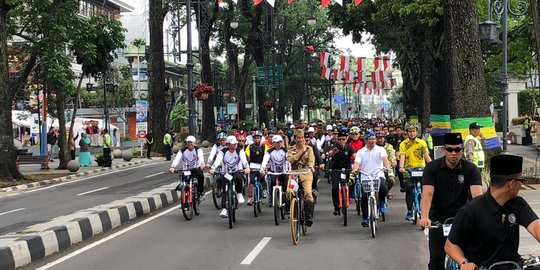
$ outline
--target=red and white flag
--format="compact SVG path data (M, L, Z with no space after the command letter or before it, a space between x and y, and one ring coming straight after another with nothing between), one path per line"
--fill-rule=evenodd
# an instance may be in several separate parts
M340 61L340 70L343 71L347 71L349 70L350 62L350 57L348 56L341 56Z
M383 69L383 61L382 57L377 56L376 58L375 56L374 63L375 67L375 71L379 71L379 70Z
M365 60L365 58L364 57L361 57L357 58L357 71L360 75L360 71L361 72L365 71L365 63L366 65Z
M332 1L330 0L321 0L321 1L322 8L326 8L324 7L328 6L328 4Z
M357 6L362 3L363 0L355 0L355 6Z
M362 82L366 82L367 80L367 73L364 69L363 71L359 71L358 74L358 80Z
M256 6L262 3L264 1L262 0L253 0L254 4L254 6Z
M389 69L390 57L388 56L383 56L383 65L384 71L388 71Z
M329 63L329 55L330 57L329 53L325 52L320 52L320 65L323 67L327 67Z
M293 2L293 0L288 0L288 4L292 4Z
M373 88L377 88L378 79L377 74L378 76L377 71L376 73L375 71L371 73L371 80Z
M332 71L330 68L322 67L322 71L321 78L329 80L331 75L331 71Z
M386 72L382 71L379 71L378 73L379 77L380 78L378 78L381 85L382 86L380 87L384 89L386 85L387 76Z
M392 87L396 86L396 79L394 78L390 80L390 88L394 88Z
M333 1L342 6L343 6L343 0L335 0Z
M266 0L267 3L273 7L275 6L275 0ZM236 1L238 0L234 0L232 1Z
M338 81L336 80L341 80L342 78L342 74L339 70L335 69L333 71L333 80Z

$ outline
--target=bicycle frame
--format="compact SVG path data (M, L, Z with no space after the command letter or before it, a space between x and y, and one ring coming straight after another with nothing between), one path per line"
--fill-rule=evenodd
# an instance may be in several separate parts
M368 200L368 215L372 237L375 238L376 234L379 216L378 200L376 194L378 193L379 189L383 180L379 178L380 173L385 171L381 168L377 168L379 169L374 169L371 173L359 172L364 175L365 175L367 179L361 180L361 184L363 192L369 191Z
M406 169L408 170L411 177L409 178L413 179L414 186L412 191L413 201L412 209L413 213L413 224L417 223L421 216L421 206L420 201L421 203L422 189L421 182L423 171L423 167L418 167L410 169L412 168Z

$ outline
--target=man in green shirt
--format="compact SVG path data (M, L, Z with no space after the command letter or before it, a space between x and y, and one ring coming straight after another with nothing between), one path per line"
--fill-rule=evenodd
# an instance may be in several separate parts
M104 167L110 167L112 166L111 153L112 138L111 137L109 134L108 129L104 129L103 132L104 133L103 138L103 149L104 163Z
M172 150L172 145L173 141L172 136L166 129L163 139L164 149L164 155L167 161L169 161L171 160Z

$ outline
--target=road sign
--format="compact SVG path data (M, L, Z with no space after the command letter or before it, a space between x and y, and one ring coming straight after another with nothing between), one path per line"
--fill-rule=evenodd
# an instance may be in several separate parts
M227 114L230 115L234 115L238 114L238 107L237 103L227 103Z
M345 103L345 99L344 96L334 96L334 100L333 98L334 104L338 105L343 104Z
M283 78L283 71L281 66L275 66L275 71L274 71L272 66L262 66L257 68L258 87L265 87L282 84L281 83L281 82Z

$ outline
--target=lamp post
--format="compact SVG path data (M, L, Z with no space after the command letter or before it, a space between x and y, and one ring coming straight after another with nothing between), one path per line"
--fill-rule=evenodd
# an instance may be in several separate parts
M186 23L187 31L187 59L186 66L188 73L188 78L187 93L189 113L188 120L189 134L193 136L195 131L194 118L194 104L193 97L191 93L193 86L193 70L194 66L193 62L192 41L192 30L191 26L192 22L191 13L192 13L191 0L186 0L186 7L187 19Z
M308 123L311 123L311 95L311 87L307 82L304 84L307 89L307 107L308 113L307 120L308 118ZM310 70L309 60L310 52L309 50L306 50L306 73L305 80L309 76ZM311 27L312 27L317 23L316 18L312 15L307 19L307 24ZM305 45L309 45L309 39L308 37L305 43L307 44Z
M332 59L332 53L334 52L335 48L333 44L327 49L327 50L329 54L329 62L328 66L331 70L331 72L329 82L329 103L330 111L329 109L330 115L330 119L332 118L333 110L332 106L332 102L333 96L332 97L333 91L333 75L332 64L333 66Z
M513 9L512 0L496 0L494 1L488 0L488 20L485 22L480 24L479 29L479 33L480 39L492 43L496 43L498 34L496 25L492 20L492 13L501 16L502 30L502 40L503 62L502 67L501 90L503 101L503 149L502 154L508 154L507 145L508 113L508 35L508 14L510 14L517 17L523 15L528 9L528 4L526 0L519 0L514 4L515 9Z

